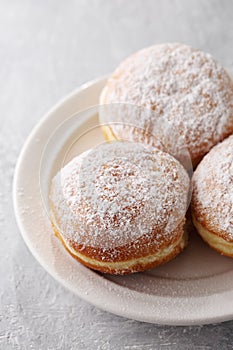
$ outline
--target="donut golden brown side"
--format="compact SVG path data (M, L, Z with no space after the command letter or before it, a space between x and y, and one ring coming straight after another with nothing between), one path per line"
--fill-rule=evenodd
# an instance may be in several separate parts
M126 246L118 248L118 252L117 258L114 259L110 258L108 262L106 256L107 254L100 249L89 247L83 248L83 246L75 244L72 240L69 242L65 241L62 234L57 229L57 225L53 224L53 227L55 234L60 240L65 248L71 256L84 265L90 268L104 273L125 275L150 269L163 264L171 260L181 253L188 243L188 237L187 232L183 232L183 222L177 235L179 238L172 244L167 247L162 248L155 253L156 249L151 244L151 253L147 250L141 251L141 257L134 257L135 248L138 254L139 245L143 246L149 242L143 239L138 242L136 247ZM108 255L112 255L110 251Z
M184 230L185 216L187 206L189 187L189 178L183 167L171 156L163 152L134 143L124 142L114 142L100 145L83 155L77 157L63 168L64 172L58 173L53 180L50 195L51 217L54 231L70 254L84 265L101 272L115 274L125 274L142 271L164 263L172 259L183 250L187 243L187 236Z
M221 254L233 258L233 241L227 241L227 235L223 238L219 236L215 233L207 229L204 225L199 223L196 218L194 214L192 216L192 220L195 227L202 238L209 246Z

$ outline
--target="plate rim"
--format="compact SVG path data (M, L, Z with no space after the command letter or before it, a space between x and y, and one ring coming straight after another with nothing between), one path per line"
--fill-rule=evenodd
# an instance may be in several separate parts
M30 243L30 240L23 223L17 201L18 199L17 185L20 178L20 168L30 143L38 132L54 114L58 112L60 108L67 104L81 92L95 86L100 83L106 81L107 75L83 84L72 92L63 98L50 109L38 122L34 127L26 139L20 152L18 158L15 168L13 180L13 191L12 191L14 211L18 227L22 237L32 255L49 274L66 288L81 298L103 310L110 312L119 316L125 317L143 322L153 323L167 325L180 325L180 326L208 324L215 322L220 322L229 320L233 318L233 310L227 314L217 315L209 317L204 317L202 316L194 318L182 318L178 319L171 316L169 319L162 316L160 318L152 319L148 319L147 317L140 315L132 310L126 312L124 308L120 308L120 304L118 303L109 304L105 305L95 298L90 294L86 294L73 288L49 267L32 247ZM93 274L96 273L83 266L83 269L87 270ZM143 293L137 291L133 291L133 294L139 295ZM129 291L130 289L124 286L120 287ZM101 275L98 275L99 278L104 279ZM108 284L114 283L108 280ZM122 297L118 296L118 302ZM81 108L77 113L81 112ZM105 290L104 292L110 293Z

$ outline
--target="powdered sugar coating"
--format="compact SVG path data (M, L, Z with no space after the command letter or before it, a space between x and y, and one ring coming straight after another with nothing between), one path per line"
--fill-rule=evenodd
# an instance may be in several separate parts
M231 136L213 148L204 158L195 171L193 178L193 191L192 206L194 215L198 221L206 227L210 231L215 233L229 241L233 241L233 136Z
M156 130L156 126L153 120L161 116L177 130L186 143L194 163L209 151L211 147L233 132L233 83L224 69L209 55L186 45L178 44L163 44L153 46L140 51L126 59L116 70L109 79L100 99L102 104L121 103L127 103L152 109L154 113L149 121L146 113L136 114L123 114L101 116L101 122L112 122L129 123L142 128L152 135ZM135 139L135 135L127 129L119 130L112 125L110 126L117 138L131 140Z
M67 241L71 239L84 246L99 247L103 249L110 249L125 245L136 240L144 235L151 235L156 232L155 238L158 242L158 248L165 240L172 241L172 233L183 220L186 212L189 186L189 179L185 170L174 158L163 152L139 144L128 142L114 142L102 144L75 158L63 168L53 179L50 197L53 216L60 231Z

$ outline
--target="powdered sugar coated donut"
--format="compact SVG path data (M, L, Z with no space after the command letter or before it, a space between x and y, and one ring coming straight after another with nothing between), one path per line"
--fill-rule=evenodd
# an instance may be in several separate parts
M155 121L161 116L176 129L188 148L194 165L217 143L233 132L233 83L224 69L210 55L183 44L163 44L149 47L138 52L127 58L115 71L108 80L100 98L101 104L109 104L116 103L131 104L151 109L155 113L148 119L148 113L120 113L111 115L102 113L100 117L101 124L117 122L123 124L131 124L143 129L148 134L156 134L157 125ZM112 138L134 140L138 138L133 129L122 128L120 129L111 124L105 133Z
M53 179L50 196L51 202L51 216L55 231L71 254L86 265L103 272L116 273L125 273L141 271L165 262L177 255L185 247L184 229L185 215L188 203L189 179L187 173L179 162L169 155L161 151L135 143L127 142L114 142L100 145L75 158L63 168Z
M223 254L233 257L233 136L231 136L213 148L204 158L198 166L194 174L193 179L192 215L194 223L199 233L208 244Z

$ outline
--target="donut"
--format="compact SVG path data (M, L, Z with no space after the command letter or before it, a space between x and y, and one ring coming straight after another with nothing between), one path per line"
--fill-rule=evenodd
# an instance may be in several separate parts
M162 144L162 149L171 153L177 142L177 137L172 145L167 145L167 134L157 132L159 121L161 119L170 126L170 131L176 130L180 143L187 145L193 165L195 167L207 152L216 144L233 133L233 82L223 67L208 54L183 44L175 43L166 43L149 47L135 53L122 62L108 80L100 96L100 104L109 106L106 114L102 108L99 116L106 138L112 140L117 139L121 140L138 141L138 127L148 135L154 135L161 138ZM122 113L115 113L116 105ZM114 105L112 114L110 105ZM149 137L149 144L154 144ZM139 110L135 113L137 105ZM152 113L147 113L149 108ZM118 124L122 125L121 129Z
M233 258L233 136L231 136L214 147L212 149L203 159L198 166L194 173L192 181L193 185L193 192L191 206L193 222L198 232L205 242L206 242L213 248L222 254Z
M76 157L67 164L56 174L51 183L50 196L51 219L53 228L67 250L73 257L86 266L104 273L117 274L126 274L146 270L166 262L173 258L183 250L187 242L186 234L184 229L185 215L188 203L190 179L182 165L174 158L161 150L133 142L125 141L116 141L100 144Z

